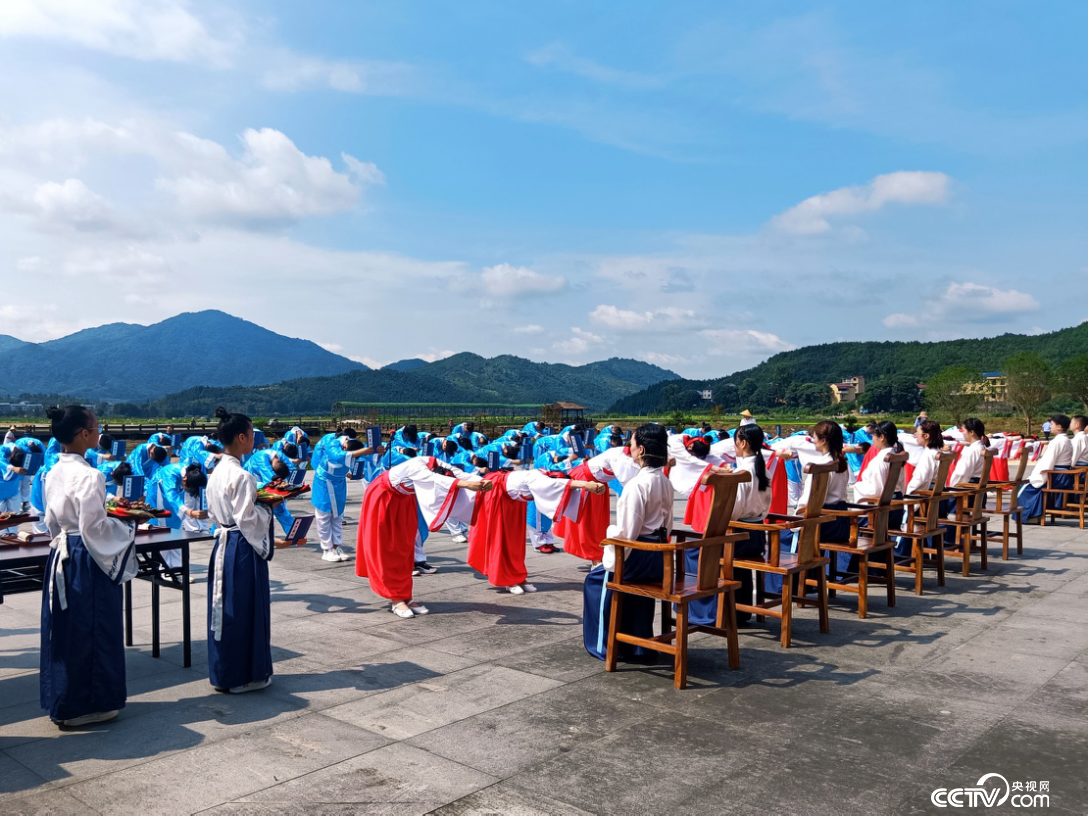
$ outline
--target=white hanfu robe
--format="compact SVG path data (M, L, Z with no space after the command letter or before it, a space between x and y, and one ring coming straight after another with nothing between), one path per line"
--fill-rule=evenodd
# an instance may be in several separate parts
M135 577L137 566L134 551L134 524L107 516L104 475L77 454L61 453L45 485L46 511L45 523L53 539L43 587L40 668L41 702L53 720L64 720L125 707L126 694L121 585Z

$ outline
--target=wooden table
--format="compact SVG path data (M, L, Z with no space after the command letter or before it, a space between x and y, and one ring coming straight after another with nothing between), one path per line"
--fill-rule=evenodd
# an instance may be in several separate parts
M211 540L215 537L210 533L195 533L161 527L162 531L138 531L136 541L136 553L138 561L137 579L149 581L152 587L152 657L160 657L160 619L159 604L161 587L180 590L182 594L183 666L187 668L191 666L190 543ZM50 550L49 543L22 546L0 542L0 599L7 594L41 591ZM124 588L125 608L125 633L126 645L133 646L132 583L127 581ZM163 550L181 550L181 567L167 568L158 556Z

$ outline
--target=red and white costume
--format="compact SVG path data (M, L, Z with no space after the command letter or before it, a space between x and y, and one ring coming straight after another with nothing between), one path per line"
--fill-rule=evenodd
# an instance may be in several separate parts
M628 449L623 447L613 447L574 468L570 473L571 479L606 484L605 492L599 495L587 492L582 498L583 505L578 519L575 523L567 518L555 519L554 532L563 539L564 552L589 561L601 561L603 557L602 541L607 537L606 532L611 519L610 498L611 492L607 485L613 478L625 485L637 474L640 468L631 458Z

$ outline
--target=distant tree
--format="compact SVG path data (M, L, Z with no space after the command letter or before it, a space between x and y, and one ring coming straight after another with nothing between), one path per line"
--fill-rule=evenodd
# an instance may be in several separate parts
M827 407L830 403L831 393L827 385L816 383L795 383L789 387L786 393L786 401L788 405L808 409L819 409Z
M880 377L866 386L866 391L860 396L864 397L863 404L870 412L914 412L922 408L922 398L914 378L900 375Z
M924 402L927 409L951 417L955 425L959 426L966 417L976 409L984 394L985 382L980 373L969 368L960 366L945 367L926 382Z
M1004 370L1007 381L1007 401L1026 422L1026 433L1031 434L1032 420L1038 417L1043 405L1051 398L1053 378L1054 376L1049 364L1039 355L1029 352L1022 352L1013 355L1005 362Z
M1057 368L1055 377L1058 390L1062 393L1080 402L1086 411L1088 408L1088 354L1083 354L1067 360Z
M714 404L710 410L710 416L713 424L717 425L719 424L724 410L720 404Z

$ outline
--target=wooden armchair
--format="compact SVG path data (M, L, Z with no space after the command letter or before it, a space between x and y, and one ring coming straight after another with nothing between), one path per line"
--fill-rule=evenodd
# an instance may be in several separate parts
M955 498L956 503L953 515L941 522L955 531L955 542L951 547L945 544L945 556L962 559L962 576L967 577L970 573L970 560L972 552L978 551L980 555L980 566L983 571L988 569L988 557L987 546L988 542L987 527L990 517L983 512L987 494L988 482L994 456L993 451L985 451L982 472L978 483L964 483L952 486L948 490Z
M1085 529L1085 515L1088 508L1088 467L1075 467L1065 470L1046 471L1047 483L1043 493L1043 511L1039 524L1045 526L1048 514L1054 522L1057 517L1070 517L1078 519L1080 529ZM1072 484L1067 488L1053 486L1053 478L1064 475L1072 477Z
M931 490L919 490L898 502L893 501L893 506L907 507L907 519L903 530L898 533L899 537L912 543L912 550L910 556L895 556L895 567L896 571L909 572L914 575L916 595L923 595L923 571L927 565L935 568L938 586L945 586L944 543L943 536L945 528L940 517L940 508L949 472L956 454L943 451L938 454L938 471Z
M618 656L618 643L628 643L672 655L674 659L674 685L676 689L686 688L688 637L692 632L703 632L726 637L730 668L740 668L734 592L741 584L726 577L723 563L732 563L733 543L747 538L747 533L729 533L728 528L739 484L750 481L751 473L738 472L730 474L712 474L706 484L714 491L704 536L693 541L688 538L697 534L684 531L677 535L678 541L663 543L634 541L626 539L607 539L602 544L615 546L616 559L613 579L606 585L612 592L610 625L607 642L606 671L616 671ZM626 594L660 601L662 613L662 634L647 639L618 631L623 601ZM624 548L661 553L664 563L664 577L660 583L625 580L624 572ZM718 612L715 626L688 625L688 605L692 600L718 596ZM700 549L697 574L685 575L684 552L693 548ZM673 604L676 608L675 629L671 626Z
M1001 542L1002 549L1002 559L1007 561L1009 557L1010 534L1015 536L1017 556L1023 554L1023 539L1022 508L1019 504L1019 491L1026 481L1025 475L1029 457L1027 449L1021 449L1015 476L1007 481L989 481L987 489L993 494L995 501L995 509L984 507L984 512L993 517L1000 517L1002 521L1002 531L988 530L987 536L992 540ZM1012 524L1016 525L1012 534L1010 528Z
M769 552L762 557L734 559L731 567L754 570L756 577L757 596L755 605L737 604L737 609L753 613L760 617L769 616L781 619L781 644L785 649L791 645L793 604L818 607L820 633L829 633L829 617L826 572L827 558L820 556L818 546L819 525L832 519L823 509L830 473L845 471L845 460L823 465L806 464L804 471L813 480L809 500L804 516L769 514L766 523L758 524L735 521L729 526L732 530L765 532L770 540ZM765 574L782 575L781 597L767 600L764 591ZM804 578L798 581L798 594L794 594L794 577L808 573L816 570L816 599L805 596L807 585ZM781 534L787 530L794 530L798 542L797 553L781 553Z
M894 540L889 537L889 518L900 475L908 458L906 453L890 454L886 460L889 464L888 478L883 491L876 502L850 503L847 510L823 509L823 513L830 516L847 518L850 522L850 534L848 543L820 542L819 549L829 554L828 589L850 592L858 594L858 616L866 619L870 559L879 559L873 566L884 569L884 582L886 586L888 607L895 607L894 556ZM847 553L857 558L858 572L844 574L840 582L836 564L836 553ZM862 518L866 520L867 526L861 527ZM809 578L810 585L815 583Z

